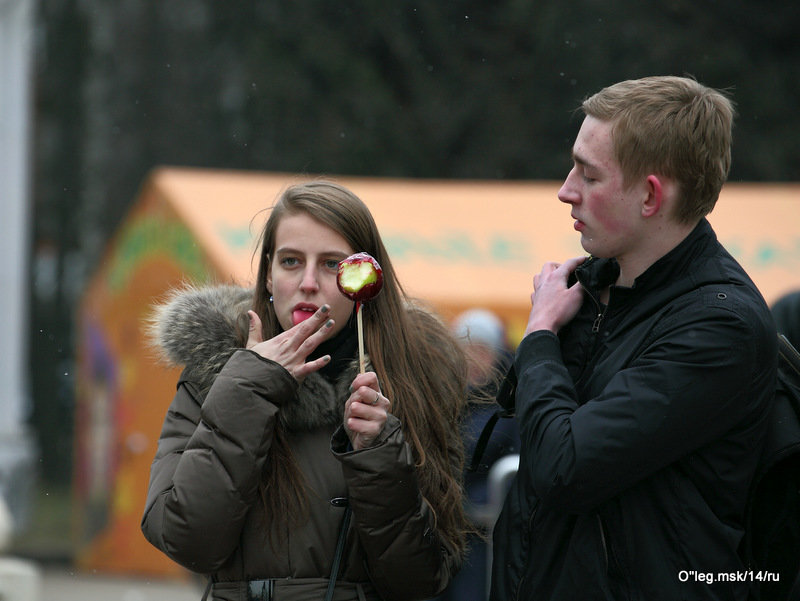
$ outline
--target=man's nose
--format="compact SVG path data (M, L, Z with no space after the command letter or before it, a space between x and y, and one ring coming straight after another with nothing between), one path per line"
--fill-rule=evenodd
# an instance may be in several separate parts
M559 200L564 203L573 204L579 201L579 195L573 183L575 175L575 169L573 168L567 176L557 194Z

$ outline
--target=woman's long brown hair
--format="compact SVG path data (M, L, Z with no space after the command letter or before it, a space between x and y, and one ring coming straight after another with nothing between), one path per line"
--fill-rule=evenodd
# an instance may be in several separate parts
M420 487L423 495L435 512L438 528L444 540L460 553L464 551L466 534L471 529L462 504L462 476L464 450L459 427L466 401L466 361L462 348L439 319L409 299L399 283L373 218L366 205L348 189L333 182L318 180L294 185L285 190L273 208L262 233L261 252L255 290L254 309L262 319L265 340L281 332L266 286L278 223L286 215L305 213L340 234L356 252L367 252L377 260L383 269L384 281L382 292L363 307L365 346L384 393L392 402L392 413L399 419L416 461ZM277 432L265 478L262 496L271 514L297 516L298 508L306 506L302 482L291 458L291 451L282 432Z

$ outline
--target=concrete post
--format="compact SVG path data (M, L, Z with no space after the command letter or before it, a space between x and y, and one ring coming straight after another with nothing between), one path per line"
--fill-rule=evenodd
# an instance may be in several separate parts
M35 456L34 446L26 424L30 409L29 390L27 384L27 257L29 234L29 163L31 60L33 29L33 0L0 0L0 116L0 316L0 446L0 493L7 503L17 528L26 520L29 502L27 498L33 479Z

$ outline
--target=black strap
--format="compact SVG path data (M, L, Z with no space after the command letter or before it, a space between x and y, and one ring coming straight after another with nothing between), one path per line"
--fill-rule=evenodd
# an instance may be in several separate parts
M342 519L338 538L336 550L331 570L328 586L325 597L325 601L332 601L335 587L336 579L337 581L348 528L351 515L351 510L349 504L345 507L345 512Z
M800 353L790 342L785 335L778 333L779 347L779 353L792 369L800 376Z
M468 468L469 472L475 472L479 468L481 459L490 438L495 425L498 420L504 412L502 409L498 409L487 421L483 428L475 446L471 462Z
M337 579L345 544L347 531L349 527L351 512L349 503L345 508L340 527L334 559L333 560L329 582L325 597L325 601L332 601L336 582ZM200 601L206 601L212 587L212 581L210 577L203 595Z
M480 462L490 439L494 428L499 418L509 418L514 416L515 406L515 396L517 381L516 373L512 364L505 377L498 392L496 401L501 407L492 415L484 426L476 443L471 462L467 470L473 472L477 471L480 465Z

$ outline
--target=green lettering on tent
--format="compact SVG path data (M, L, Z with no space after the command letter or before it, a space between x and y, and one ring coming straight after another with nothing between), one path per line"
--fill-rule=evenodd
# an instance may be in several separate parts
M387 249L392 259L401 261L419 258L454 264L465 263L485 265L497 265L528 264L532 253L526 240L499 234L479 238L467 232L450 232L435 237L412 234L404 234L390 233L384 237Z
M201 283L208 281L211 277L211 270L191 233L183 224L150 216L144 216L131 220L121 231L119 240L114 249L111 259L107 279L107 286L114 292L118 292L124 288L139 264L149 259L161 256L166 257L177 263L190 282Z
M218 224L216 229L220 237L233 252L237 252L249 247L253 241L253 237L249 227L231 227L224 224Z

